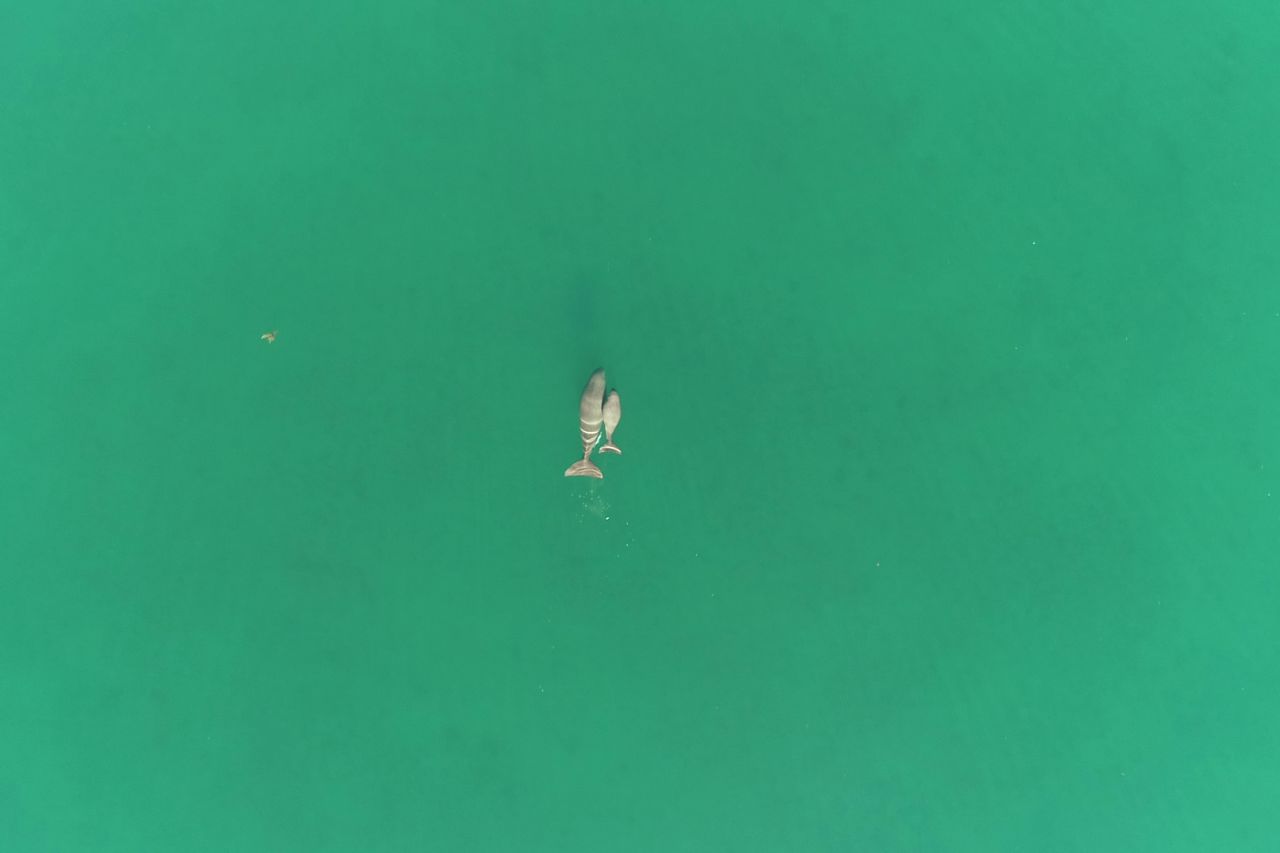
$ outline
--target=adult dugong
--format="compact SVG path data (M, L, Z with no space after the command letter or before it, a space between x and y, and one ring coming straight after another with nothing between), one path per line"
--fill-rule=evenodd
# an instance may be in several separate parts
M605 370L601 368L594 371L583 391L580 401L580 430L583 447L583 458L566 469L565 476L587 476L603 478L603 473L589 458L599 439L603 417L603 403L605 384Z

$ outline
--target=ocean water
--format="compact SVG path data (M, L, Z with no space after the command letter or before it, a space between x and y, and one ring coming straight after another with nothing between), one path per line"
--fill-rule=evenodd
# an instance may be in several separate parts
M435 2L179 4L53 0L0 10L0 849L7 851L1266 851L1277 837L1280 430L1280 186L1280 18L1273 3L1017 3ZM562 477L579 453L577 395L598 365L623 396L624 416L601 481Z

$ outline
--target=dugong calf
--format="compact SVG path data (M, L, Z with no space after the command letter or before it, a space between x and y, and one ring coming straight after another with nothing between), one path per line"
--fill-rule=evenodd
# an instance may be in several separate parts
M622 415L620 396L616 389L612 389L604 402L602 412L606 443L599 448L602 453L611 453L622 454L621 449L612 442L613 434L619 423Z

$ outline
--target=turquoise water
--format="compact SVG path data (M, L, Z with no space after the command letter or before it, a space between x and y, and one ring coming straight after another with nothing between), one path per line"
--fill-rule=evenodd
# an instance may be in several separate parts
M0 12L0 674L0 845L7 851L1136 851L1270 850L1279 831L1276 728L1280 299L1278 288L1280 25L1273 4L873 4L604 3L92 4L57 1ZM600 482L561 477L579 453L577 395L597 365L622 394L626 412Z

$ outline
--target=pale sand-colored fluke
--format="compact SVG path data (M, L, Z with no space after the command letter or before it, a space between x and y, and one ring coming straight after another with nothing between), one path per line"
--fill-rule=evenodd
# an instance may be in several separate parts
M570 466L565 472L565 476L587 476L603 478L603 473L589 458L599 439L603 417L602 412L605 383L605 371L601 368L593 372L582 394L580 401L580 430L583 446L583 459Z
M603 453L615 453L621 455L622 451L612 440L614 432L619 424L622 414L620 396L616 389L612 389L604 403L602 412L606 443L599 449Z

